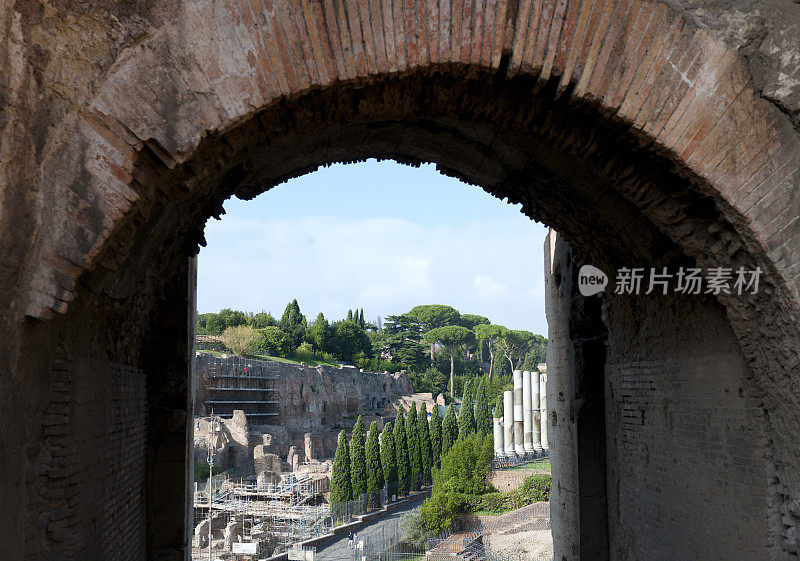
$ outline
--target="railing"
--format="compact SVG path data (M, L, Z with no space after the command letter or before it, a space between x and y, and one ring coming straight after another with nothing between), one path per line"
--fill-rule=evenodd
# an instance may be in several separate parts
M534 462L540 459L548 457L548 450L543 450L538 452L529 452L522 455L518 455L507 457L495 457L491 463L490 469L495 470L502 469L506 469Z

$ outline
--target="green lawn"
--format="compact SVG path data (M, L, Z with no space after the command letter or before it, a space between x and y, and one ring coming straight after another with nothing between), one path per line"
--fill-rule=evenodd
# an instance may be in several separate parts
M260 360L294 364L300 364L302 361L311 366L326 365L338 368L341 366L331 362L308 359L303 360L272 356L268 355L247 355L253 358ZM225 354L232 354L218 351L206 350L201 350L197 352L212 354L216 357L220 357Z
M509 469L511 470L526 470L551 471L551 467L549 458L545 457L537 460L531 463L526 464Z

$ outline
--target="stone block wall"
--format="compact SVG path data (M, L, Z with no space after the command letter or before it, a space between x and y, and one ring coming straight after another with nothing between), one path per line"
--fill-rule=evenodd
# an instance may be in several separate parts
M371 420L378 420L379 430L383 425L383 415L395 416L390 411L393 404L401 400L413 390L404 372L397 374L366 372L350 367L337 368L329 366L313 367L287 363L246 359L239 357L216 358L209 354L199 353L195 360L195 396L198 414L208 414L211 405L202 405L206 398L205 388L212 384L214 374L229 374L249 368L249 372L274 377L275 391L269 394L280 403L274 408L278 415L266 417L248 417L251 431L272 434L279 440L272 444L283 455L290 445L304 451L306 434L311 433L314 440L314 453L320 458L331 457L335 451L336 437L340 429L351 427L358 415L363 414L367 430ZM247 410L247 403L232 408Z

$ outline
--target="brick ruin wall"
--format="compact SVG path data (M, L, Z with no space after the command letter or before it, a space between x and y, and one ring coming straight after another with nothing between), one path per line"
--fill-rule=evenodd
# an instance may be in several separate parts
M274 392L269 392L280 402L274 407L277 415L259 419L255 416L247 417L251 432L273 434L275 451L284 457L291 445L299 451L304 450L304 437L306 433L312 433L315 460L333 457L339 430L351 428L358 416L362 415L367 431L372 420L378 421L378 427L382 430L384 419L393 419L397 402L413 391L405 373L396 374L368 372L351 367L338 368L324 365L315 367L279 362L251 360L235 356L218 358L200 352L195 359L195 392L196 414L203 415L210 413L210 407L206 403L206 389L212 381L211 375L239 373L243 382L248 377L244 370L264 376L275 377ZM247 404L228 406L247 412Z

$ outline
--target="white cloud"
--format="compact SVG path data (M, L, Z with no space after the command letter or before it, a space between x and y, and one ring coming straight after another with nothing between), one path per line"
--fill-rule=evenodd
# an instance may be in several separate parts
M331 319L341 318L349 308L364 307L367 318L401 313L418 304L439 303L452 305L464 313L476 313L490 317L494 322L544 333L546 329L543 310L542 247L544 227L526 220L467 222L457 225L424 225L413 221L394 218L375 218L347 220L324 217L255 220L227 216L221 221L210 221L205 232L210 245L199 254L198 308L202 313L228 307L255 311L268 310L279 316L288 300L298 298L302 311L312 319L320 310Z
M503 296L508 293L508 287L504 284L498 282L490 275L478 275L474 277L473 284L475 295L480 298L487 299L491 299Z

